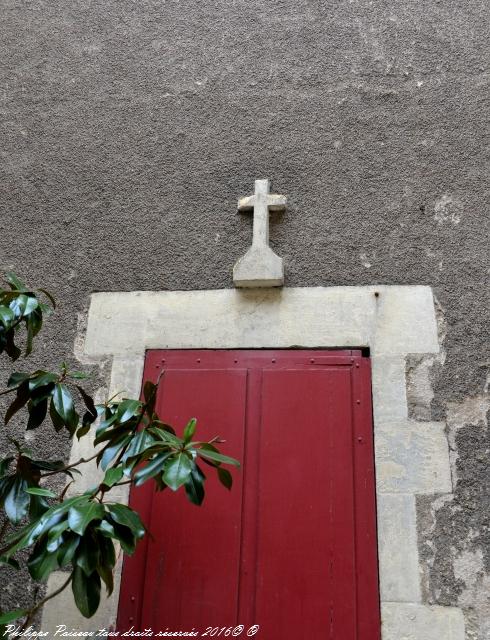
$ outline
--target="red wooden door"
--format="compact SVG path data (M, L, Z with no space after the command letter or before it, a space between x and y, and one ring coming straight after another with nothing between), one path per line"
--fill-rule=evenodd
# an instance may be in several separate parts
M198 436L206 440L218 435L226 439L222 451L242 461L242 469L234 472L234 485L230 494L210 472L206 485L206 498L201 509L188 502L184 493L153 493L150 482L131 494L130 504L142 513L153 537L143 542L134 557L125 559L119 607L118 628L205 632L207 628L244 626L243 637L250 626L259 625L257 636L263 640L379 640L380 632L375 519L374 466L369 360L356 351L255 350L251 351L188 351L151 351L147 354L144 378L154 380L165 368L157 403L158 414L181 432L190 417L198 417Z

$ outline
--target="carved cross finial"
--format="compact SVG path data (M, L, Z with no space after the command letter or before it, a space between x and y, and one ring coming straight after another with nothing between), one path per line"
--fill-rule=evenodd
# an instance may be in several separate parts
M245 255L236 262L233 271L233 279L236 287L263 287L282 286L284 282L283 260L269 247L269 211L283 211L286 207L286 197L282 195L270 194L270 181L266 180L255 180L255 191L254 195L242 198L238 202L238 212L245 212L253 211L253 236L252 245Z

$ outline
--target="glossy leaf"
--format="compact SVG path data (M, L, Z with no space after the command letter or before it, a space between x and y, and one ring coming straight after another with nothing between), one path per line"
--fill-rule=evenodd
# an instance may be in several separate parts
M6 458L1 460L0 461L0 478L4 476L8 470L11 463L14 459L13 455Z
M165 461L172 455L172 452L166 452L158 455L147 463L145 466L137 471L134 476L135 486L139 486L158 473L162 473L164 469L164 465Z
M136 400L125 399L118 405L117 412L117 419L120 424L122 424L134 417L140 415L142 403Z
M131 435L123 434L112 443L105 447L97 459L98 459L101 469L105 471L109 465L115 458L120 451L129 443L131 439Z
M222 485L226 487L229 490L231 490L233 482L233 478L230 472L222 467L218 467L217 470L218 477Z
M24 294L20 294L11 301L9 306L16 318L21 318L24 314L26 307L28 303L28 296Z
M47 497L56 498L57 496L54 492L48 489L43 488L39 487L30 487L26 489L26 492L32 495L44 496Z
M163 476L163 480L171 489L175 491L186 483L190 477L192 468L192 463L186 454L181 453L167 463Z
M56 410L53 398L51 399L49 408L49 412L50 416L54 429L58 432L62 430L66 426L63 420Z
M193 417L188 423L185 428L184 431L184 440L186 444L190 442L196 430L196 426L197 420Z
M62 567L68 564L72 561L81 539L80 536L72 534L72 535L66 537L66 538L62 544L58 549L57 556L57 560L60 567Z
M4 507L7 517L13 524L17 524L27 515L30 501L29 495L25 491L27 484L24 478L14 477L9 491L6 495L4 501Z
M45 289L44 288L40 288L39 291L43 293L49 300L54 310L56 307L56 303L54 297Z
M45 581L53 571L58 568L57 556L46 549L45 540L38 542L27 563L30 575L34 580Z
M48 404L48 400L43 398L38 404L34 404L31 402L28 403L28 408L29 416L26 428L28 430L36 429L42 424L47 414Z
M26 291L26 286L18 277L14 272L8 271L5 275L5 279L9 284L12 289L19 291Z
M68 522L71 530L82 536L89 523L96 519L102 519L104 515L104 507L98 502L91 501L89 502L72 506L68 513Z
M83 569L84 573L88 576L94 572L99 561L99 551L98 546L94 545L93 540L88 540L85 535L80 541L75 557L75 563Z
M30 375L30 374L23 372L13 372L10 376L8 380L7 387L9 388L17 386L23 382L29 379Z
M0 615L0 625L4 625L27 615L27 610L19 609Z
M38 387L48 385L48 384L57 382L60 376L52 372L38 371L36 375L30 376L29 383L29 390L32 391Z
M205 494L203 484L205 477L203 473L199 469L195 464L185 485L186 494L189 500L194 504L199 506L202 504Z
M77 607L84 617L89 618L96 612L100 601L100 589L101 585L99 575L95 572L89 576L86 576L83 570L79 566L75 566L73 571L72 588L75 601Z
M107 507L112 517L115 522L130 529L134 533L137 538L143 537L145 532L145 528L137 512L126 506L121 504L109 504Z
M21 569L20 568L19 562L13 558L10 557L0 556L0 566L2 565L11 567L17 570Z
M75 429L78 423L78 417L75 411L73 399L69 390L65 385L59 383L55 385L53 392L53 401L56 411L70 431L71 432Z
M106 470L102 484L107 487L111 487L115 484L120 481L123 476L123 471L122 467L111 468Z
M215 451L205 447L205 444L203 447L197 450L197 454L203 457L203 458L207 458L213 461L232 465L238 467L241 465L236 459L220 454Z
M7 330L15 318L14 312L8 307L0 305L0 322L4 325Z

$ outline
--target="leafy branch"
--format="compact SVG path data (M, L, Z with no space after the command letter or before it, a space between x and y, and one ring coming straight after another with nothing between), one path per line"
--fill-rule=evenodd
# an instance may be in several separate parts
M63 586L28 609L0 614L0 636L3 625L20 618L24 619L22 629L26 627L43 604L71 585L77 607L84 616L91 617L99 607L102 584L109 596L114 588L115 542L127 554L132 555L147 531L138 513L129 507L106 499L114 487L125 485L139 486L152 480L156 491L183 489L192 504L201 505L205 495L204 485L206 477L200 463L215 469L219 481L229 490L232 486L232 475L223 465L239 466L239 462L221 453L215 445L223 442L218 436L207 442L195 440L196 419L190 419L180 438L171 426L161 420L155 410L159 380L145 382L142 400L128 398L112 399L98 406L79 382L87 377L83 372L71 372L63 362L58 373L40 369L31 373L16 371L10 375L4 395L16 393L5 414L5 425L18 413L26 417L25 430L36 430L48 420L56 433L66 430L71 438L91 435L98 450L91 456L68 464L64 460L38 460L27 447L11 438L15 452L0 460L0 507L4 512L5 524L1 531L0 564L19 569L16 553L29 549L27 567L33 580L44 582L54 570L68 570L67 578ZM31 291L13 274L7 274L8 290L0 289L0 354L5 353L13 362L20 356L19 331L25 326L25 356L31 354L34 338L41 328L44 317L56 307L53 298L46 290ZM102 481L84 494L67 496L70 481L58 495L43 484L46 478L62 474L73 480L80 466L94 460L104 474ZM14 525L14 531L5 537L9 524ZM48 299L49 304L41 302L40 295Z

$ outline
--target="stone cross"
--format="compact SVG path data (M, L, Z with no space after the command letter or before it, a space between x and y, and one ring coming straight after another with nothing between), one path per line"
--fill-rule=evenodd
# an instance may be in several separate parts
M233 280L236 287L267 287L282 286L284 282L283 260L269 246L269 211L284 211L286 207L286 197L282 195L270 194L270 180L255 180L255 191L254 195L242 198L238 202L238 212L253 212L253 238L251 246L244 256L237 261L233 270Z

